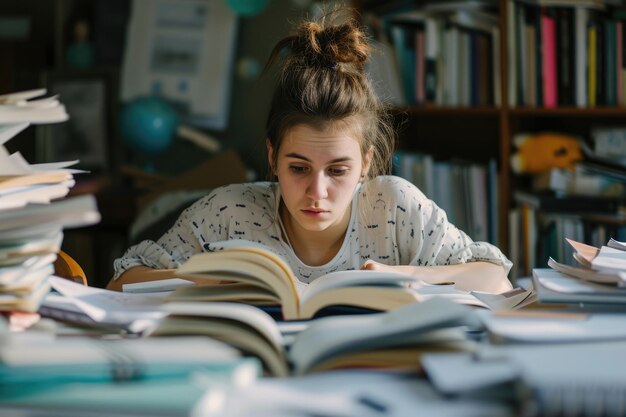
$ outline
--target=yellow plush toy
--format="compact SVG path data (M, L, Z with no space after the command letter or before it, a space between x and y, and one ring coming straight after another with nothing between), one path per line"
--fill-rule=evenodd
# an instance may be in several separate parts
M518 150L511 157L511 167L514 172L520 174L533 174L543 172L553 168L564 168L573 169L576 162L582 160L583 158L579 141L576 137L566 134L549 132L541 132L532 134L526 133L520 134L515 136L513 141Z

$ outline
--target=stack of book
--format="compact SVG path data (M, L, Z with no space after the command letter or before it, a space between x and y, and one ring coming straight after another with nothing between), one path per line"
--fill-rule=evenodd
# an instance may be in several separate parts
M568 239L568 243L574 248L573 257L577 265L568 265L549 259L548 264L549 268L537 268L533 270L533 277L539 301L546 303L555 303L574 304L585 307L606 307L617 308L626 306L626 242L617 241L611 238L606 245L599 248Z
M145 415L178 416L189 415L195 404L200 403L223 416L220 406L231 387L248 387L256 381L261 369L258 361L251 358L242 358L237 350L218 341L195 337L183 337L172 339L99 340L95 338L75 337L57 339L24 337L20 334L10 336L10 343L0 343L0 414L13 415L9 410L19 410L16 415L33 410L45 410L44 415L74 416L83 415Z
M99 215L93 196L64 198L74 184L73 175L81 171L69 169L76 161L41 164L31 164L18 152L10 154L5 147L5 143L32 124L62 122L69 119L65 109L56 97L36 98L45 94L45 89L40 89L0 96L0 311L37 311L42 299L49 291L48 277L54 272L53 264L60 249L63 237L63 228L81 226L99 222Z

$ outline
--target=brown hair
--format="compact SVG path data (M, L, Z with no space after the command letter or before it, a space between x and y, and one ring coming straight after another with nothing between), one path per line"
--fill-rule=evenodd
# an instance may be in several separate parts
M288 130L298 124L305 124L318 129L342 124L359 137L363 157L373 147L373 154L368 174L370 178L390 172L392 154L395 143L395 135L386 106L378 99L364 69L370 53L370 47L365 33L353 16L339 23L333 23L349 10L345 9L322 16L318 21L306 20L297 25L295 32L279 41L273 49L267 64L266 69L280 56L284 56L266 124L266 136L272 145L276 160L283 137Z

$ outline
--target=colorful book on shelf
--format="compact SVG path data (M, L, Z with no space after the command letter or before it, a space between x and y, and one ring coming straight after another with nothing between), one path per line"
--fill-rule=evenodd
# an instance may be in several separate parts
M557 75L557 52L556 45L557 41L556 24L555 18L551 12L544 8L541 13L542 54L543 94L543 106L547 108L555 108L558 104Z
M559 106L573 106L575 103L575 58L577 51L575 40L574 25L575 10L571 8L555 8L556 20L556 44L557 66L557 80L558 102Z
M607 5L608 1L604 0L517 0L530 5L548 7L566 7L585 8L589 8L601 10L605 9Z
M579 7L575 9L574 13L575 17L574 30L574 36L576 48L575 81L575 91L576 97L575 102L578 107L583 108L588 107L588 98L587 94L588 84L587 72L588 50L585 46L587 43L587 22L589 18L589 9Z
M408 368L414 369L419 366L419 352L443 349L449 350L470 349L474 346L467 340L463 326L471 327L477 324L470 308L442 298L433 298L423 303L411 304L390 312L362 315L336 316L320 318L310 322L303 330L291 335L291 343L287 342L278 325L267 313L255 307L238 303L216 303L174 302L165 304L164 308L169 314L149 333L150 337L182 335L205 335L231 345L247 354L262 359L266 375L279 376L298 375L345 367Z

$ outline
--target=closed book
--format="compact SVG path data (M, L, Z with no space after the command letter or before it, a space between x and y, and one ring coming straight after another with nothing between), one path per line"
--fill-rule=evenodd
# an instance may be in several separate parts
M605 104L608 106L615 106L617 103L617 78L616 63L617 59L616 52L617 48L616 35L616 21L608 20L604 22L604 32L605 36L603 48L604 48L604 59L605 63L604 68L604 77L605 81L604 86L604 94Z
M542 10L541 17L542 45L542 61L543 83L543 103L545 108L552 108L556 107L558 103L557 84L557 71L556 48L556 28L555 19L551 12L547 10Z
M588 106L587 95L587 90L588 86L587 79L587 71L588 49L584 47L587 43L587 21L589 14L589 10L584 8L576 8L574 12L575 16L574 42L576 46L575 59L575 82L576 86L575 91L576 105L583 108Z
M556 16L556 38L557 68L557 82L558 104L561 106L570 106L574 105L575 93L575 85L574 81L575 71L575 57L574 24L574 10L570 8L559 8L555 10Z

